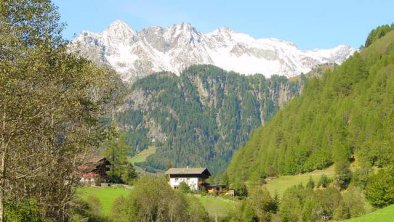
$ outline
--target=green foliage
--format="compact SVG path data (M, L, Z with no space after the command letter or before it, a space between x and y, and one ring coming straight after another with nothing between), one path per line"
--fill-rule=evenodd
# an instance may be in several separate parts
M365 43L365 47L367 47L369 46L376 41L381 38L389 32L393 30L394 30L394 24L390 24L392 25L383 25L376 28L372 30L369 34Z
M315 186L315 184L311 176L310 176L307 185L306 183L306 188L309 189L313 190Z
M300 185L299 186L295 186L286 190L280 204L278 215L281 217L282 221L317 221L340 220L358 216L365 213L364 203L365 201L362 192L359 188L352 187L342 194L337 189L330 187L331 188L311 190Z
M318 182L317 187L321 187L324 188L328 187L329 183L330 185L331 179L329 178L324 174L322 175L321 176Z
M271 221L272 215L276 213L278 209L278 200L272 198L267 190L263 188L264 189L258 189L253 191L249 196L246 201L246 203L250 206L251 210L253 213L253 217L258 219L258 221ZM251 214L250 211L249 214Z
M116 183L126 183L131 184L133 180L138 176L132 164L128 162L128 153L130 149L128 144L126 142L126 134L122 133L119 136L116 132L111 139L104 144L105 149L104 154L111 163L109 174L111 182Z
M234 189L235 193L236 196L241 197L247 197L248 195L248 190L246 184L240 181L238 181L234 183L231 188Z
M1 112L0 149L1 162L0 175L0 216L2 217L3 204L23 203L32 199L36 200L36 205L42 210L45 217L57 221L64 221L68 218L73 191L72 187L78 182L75 172L83 157L105 139L107 133L106 116L109 107L113 106L120 89L121 81L115 73L103 68L99 68L91 62L70 53L67 47L67 42L61 38L62 25L59 21L59 15L55 7L50 0L1 0L0 5L0 108ZM21 207L17 211L25 209Z
M145 176L137 180L129 196L124 198L117 199L114 205L112 218L117 221L183 221L188 220L191 218L196 221L206 221L207 217L207 214L195 199L188 199L185 195L180 192L177 192L172 189L164 178Z
M224 171L233 154L234 150L243 145L253 130L269 120L286 101L282 101L280 97L292 98L299 93L306 79L290 80L284 77L274 76L267 80L263 75L244 76L233 72L227 72L219 68L209 65L196 65L188 68L181 73L179 77L169 73L160 73L146 77L134 83L129 93L131 95L125 102L128 108L117 115L118 123L128 129L126 142L132 146L132 154L137 153L151 145L155 145L157 149L156 153L149 157L145 163L137 163L138 166L152 170L157 169L165 169L169 167L199 166L208 167L212 173Z
M208 213L207 213L205 208L201 204L199 199L193 196L187 195L186 198L188 206L187 209L187 213L188 217L187 221L194 222L200 222L209 221Z
M365 202L363 194L363 192L360 188L354 187L350 187L347 191L343 193L343 200L338 207L334 212L334 219L340 220L343 219L347 219L353 217L357 217L366 213L365 204Z
M99 216L101 213L101 206L102 208L100 200L95 196L91 195L90 194L87 198L87 202L90 210L93 215Z
M393 134L394 130L394 83L394 31L388 33L373 44L353 56L332 71L328 71L320 77L310 78L305 86L303 94L289 102L284 109L278 112L266 126L256 129L247 143L236 152L227 170L231 181L240 180L248 180L259 175L291 175L325 168L335 163L337 167L338 180L341 187L346 187L350 180L350 174L347 165L350 158L355 157L360 165L365 165L383 167L390 164L394 151L394 138Z
M230 184L229 178L227 173L226 172L224 173L223 174L221 179L221 183L225 185L226 185L227 188L229 188Z
M179 186L179 190L184 193L190 193L191 191L190 187L189 186L186 182L184 182L184 181L180 183Z
M15 203L10 203L6 205L5 212L5 221L8 222L22 222L26 221L33 222L42 222L47 221L43 215L43 209L40 208L35 200L30 199L25 201Z
M369 201L374 207L378 207L379 208L387 206L391 204L394 204L394 176L392 170L380 170L378 173L369 177L368 180L366 188L366 196Z
M336 178L336 182L338 185L340 189L346 189L350 183L352 177L352 173L349 168L350 166L349 162L347 161L340 161L335 164Z
M372 171L369 167L363 166L357 169L353 172L353 178L352 180L355 185L363 189L365 189L366 186L368 181L368 177L369 177Z

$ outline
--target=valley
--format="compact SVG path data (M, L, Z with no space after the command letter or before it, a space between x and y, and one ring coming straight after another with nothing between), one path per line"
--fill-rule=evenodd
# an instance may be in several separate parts
M241 3L234 1L223 3L202 0L197 2L147 1L95 1L95 7L86 1L32 0L2 0L0 7L0 222L185 222L235 222L250 222L393 221L394 214L394 24L375 26L387 22L382 17L394 4L389 1L380 4L346 2L334 0L328 4L298 1L286 3L286 7L275 1ZM63 36L69 21L79 34ZM225 17L230 27L221 29L220 18ZM262 36L277 35L295 42ZM135 26L135 31L123 18ZM340 44L348 41L351 46Z

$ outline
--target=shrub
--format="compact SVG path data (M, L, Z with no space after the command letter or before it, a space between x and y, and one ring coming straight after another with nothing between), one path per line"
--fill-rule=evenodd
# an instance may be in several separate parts
M179 186L179 190L184 193L190 193L191 191L190 187L189 186L186 182L182 181L184 182L181 182Z
M247 197L248 195L248 191L247 186L243 183L239 181L238 181L234 183L233 188L235 192L235 195L239 197Z
M9 222L18 221L40 222L42 222L46 221L43 216L42 213L42 209L39 208L36 201L31 199L22 202L16 203L7 203L5 206L5 221L11 221Z
M381 208L394 203L394 181L393 172L392 172L388 170L380 170L377 174L373 175L368 178L368 182L366 188L366 196L370 203L375 207Z
M331 179L329 179L324 173L320 178L317 186L320 187L327 188L331 181Z

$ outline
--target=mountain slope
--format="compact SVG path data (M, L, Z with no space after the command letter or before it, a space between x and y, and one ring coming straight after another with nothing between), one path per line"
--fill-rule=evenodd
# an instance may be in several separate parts
M117 115L117 122L128 134L128 143L132 146L134 154L151 145L157 146L157 152L152 156L148 157L147 162L139 165L145 168L165 169L170 166L180 166L209 167L211 172L217 172L225 169L235 149L244 144L252 130L266 123L279 108L301 91L305 81L304 75L294 80L289 80L285 77L273 76L268 80L262 75L245 76L208 65L196 65L187 69L178 76L171 73L160 73L146 77L134 83L124 105L120 109Z
M267 126L256 130L244 147L238 150L232 160L227 171L232 180L241 179L245 180L279 174L294 174L324 168L335 162L348 160L354 158L362 165L384 167L392 161L394 150L394 31L392 31L349 59L333 71L325 73L321 78L309 79L302 95L292 101L283 109L277 113Z
M289 77L308 72L317 64L330 63L340 63L354 53L356 50L348 46L341 45L332 49L314 50L300 50L293 43L276 39L255 39L245 34L235 32L227 28L221 28L206 34L199 32L189 24L184 23L167 28L157 27L149 27L137 33L125 23L119 20L114 22L105 30L101 33L83 32L72 42L71 49L98 63L106 65L117 71L125 81L133 81L154 72L169 71L178 75L186 68L194 64L211 64L222 68L228 71L234 71L245 74L263 73L267 78L274 74L283 75Z

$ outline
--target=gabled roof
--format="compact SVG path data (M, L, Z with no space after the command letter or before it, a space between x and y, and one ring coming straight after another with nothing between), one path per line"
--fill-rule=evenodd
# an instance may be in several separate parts
M207 168L170 168L164 173L168 175L174 174L189 175L204 174L210 176L212 176L211 175Z

